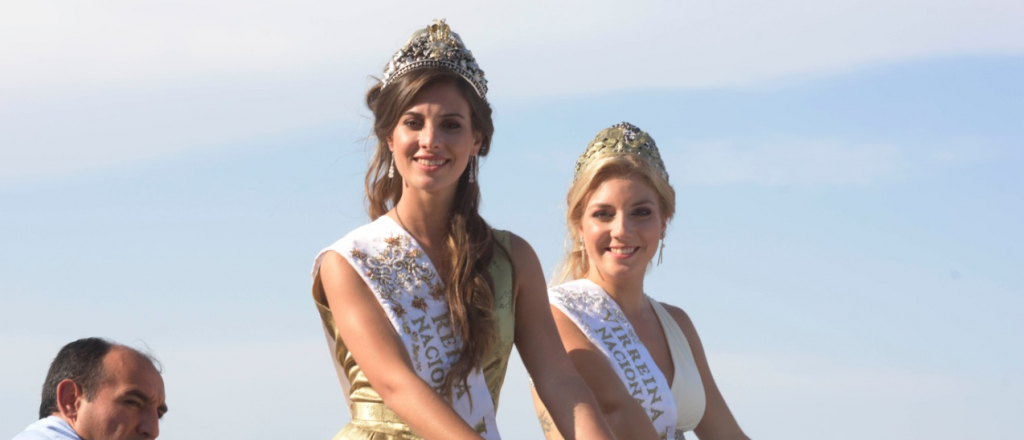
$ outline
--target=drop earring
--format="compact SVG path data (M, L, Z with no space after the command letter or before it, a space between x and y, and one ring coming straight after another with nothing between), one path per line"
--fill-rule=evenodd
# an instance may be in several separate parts
M657 265L661 266L663 259L663 253L665 246L665 232L663 231L661 239L661 241L658 258Z
M477 156L472 156L469 162L469 183L475 183L476 181L477 160Z
M587 254L583 237L581 236L579 239L579 251L581 255L580 260L581 272L585 273L589 270Z
M390 163L390 165L388 173L388 177L389 179L394 178L394 174L395 170L394 165L394 155L392 155Z

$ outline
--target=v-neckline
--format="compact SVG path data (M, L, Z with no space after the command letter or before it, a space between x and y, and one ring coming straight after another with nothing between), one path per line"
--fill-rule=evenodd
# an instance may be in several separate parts
M646 299L659 324L659 328L662 334L669 352L669 359L673 374L670 381L664 371L660 371L671 391L676 380L677 373L675 356L673 356L672 347L668 340L668 336L663 322L653 303L654 299L645 293L643 293L644 298ZM653 355L638 333L636 333L635 326L622 309L620 304L601 286L595 282L586 278L582 278L582 280L590 284L594 287L608 299L614 303L628 323L639 341L647 352L653 362L654 360Z

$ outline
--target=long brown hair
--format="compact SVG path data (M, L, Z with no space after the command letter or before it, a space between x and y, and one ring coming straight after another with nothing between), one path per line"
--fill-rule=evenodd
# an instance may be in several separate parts
M480 194L479 184L469 182L469 165L459 179L444 241L447 261L442 262L449 270L444 288L449 307L453 332L461 337L463 344L458 357L445 378L444 384L450 401L453 388L459 384L465 385L469 374L481 366L484 356L492 345L496 331L493 311L494 297L494 286L488 270L495 248L495 242L490 227L479 214ZM403 112L408 109L418 92L432 85L446 82L456 86L471 108L471 128L483 138L478 154L483 157L488 154L494 130L489 103L482 99L467 81L450 70L439 68L413 70L382 89L380 82L367 92L366 102L374 117L373 131L377 141L376 149L365 178L368 214L374 220L385 214L397 204L402 195L403 179L397 172L392 179L386 176L392 159L386 140L396 127Z

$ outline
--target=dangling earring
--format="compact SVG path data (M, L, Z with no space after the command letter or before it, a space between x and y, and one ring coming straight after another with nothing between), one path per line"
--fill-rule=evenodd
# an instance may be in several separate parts
M581 257L580 262L582 267L581 268L583 272L587 272L589 268L587 262L587 254L585 246L583 236L579 237L579 242Z
M477 156L472 156L469 162L469 183L476 183L476 168Z
M389 179L394 178L394 174L395 170L394 165L394 155L392 155L390 163L390 165L388 173L388 177Z
M663 253L665 245L665 232L663 231L661 239L661 241L658 258L657 265L661 266L663 259Z

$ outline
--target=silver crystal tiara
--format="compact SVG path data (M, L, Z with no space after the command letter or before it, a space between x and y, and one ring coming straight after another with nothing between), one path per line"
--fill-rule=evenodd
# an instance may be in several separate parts
M486 99L487 83L484 73L479 67L471 51L466 48L458 34L452 31L442 18L429 26L416 32L394 56L384 69L381 89L382 90L402 76L411 71L422 68L433 68L442 67L453 71L468 81L474 88L480 97Z

